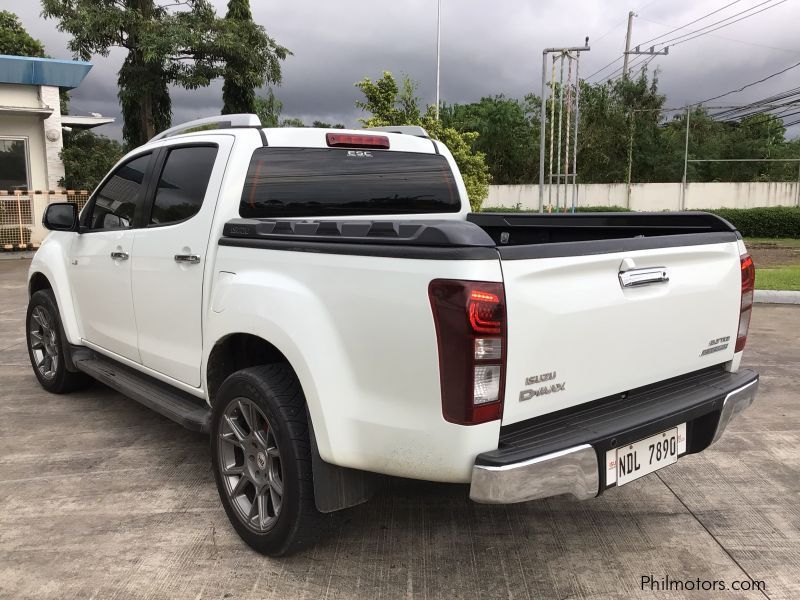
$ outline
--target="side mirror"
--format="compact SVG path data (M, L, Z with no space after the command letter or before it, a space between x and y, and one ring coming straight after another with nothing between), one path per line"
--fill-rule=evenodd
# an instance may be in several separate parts
M52 231L78 231L78 209L76 204L64 202L65 203L53 203L47 206L42 222L45 228Z

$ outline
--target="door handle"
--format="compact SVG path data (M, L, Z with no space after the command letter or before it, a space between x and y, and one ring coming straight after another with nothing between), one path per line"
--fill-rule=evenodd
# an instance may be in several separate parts
M127 252L119 251L114 251L110 253L111 258L115 260L126 260L129 258L129 254Z
M174 254L174 260L179 263L183 263L196 264L200 262L200 258L198 255L190 254Z
M619 272L619 280L622 288L634 287L659 283L665 283L669 281L669 277L666 267L651 267L647 268L632 269Z

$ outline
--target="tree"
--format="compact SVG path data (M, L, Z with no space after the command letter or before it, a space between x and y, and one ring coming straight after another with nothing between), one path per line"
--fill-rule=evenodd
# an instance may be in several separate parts
M106 57L112 47L122 47L128 52L118 75L119 97L123 114L123 137L130 146L140 145L171 124L171 103L167 86L174 84L190 89L209 85L212 79L223 76L228 64L246 65L248 80L261 85L280 82L281 73L280 63L290 52L266 34L265 29L249 20L218 19L209 0L186 0L177 3L166 0L42 0L44 17L59 19L58 29L73 34L68 47L79 58L87 60L95 53Z
M259 118L263 127L276 127L280 126L280 119L283 105L281 101L277 99L272 89L270 88L266 97L256 97L254 104L254 112Z
M65 167L65 177L59 181L59 185L67 189L82 190L93 190L125 152L120 143L107 137L89 132L78 130L64 133L64 146L60 155Z
M44 57L46 56L43 44L38 40L29 35L19 20L16 14L8 11L0 11L0 54L17 56Z
M479 135L475 132L460 132L452 127L447 126L435 118L435 107L429 105L423 112L420 106L420 100L416 95L416 83L406 76L402 79L402 88L398 87L397 83L391 72L385 71L380 79L373 82L368 77L355 84L364 95L365 99L356 101L356 106L370 113L371 117L359 119L367 127L395 125L420 125L434 138L444 143L450 151L461 172L472 209L476 212L488 194L488 187L491 177L483 153L472 149Z
M263 85L263 76L257 71L257 65L250 64L232 58L226 65L224 74L222 114L249 113L254 113L256 108L256 99L255 88ZM252 15L249 0L229 0L228 9L225 19L234 22L252 22Z
M6 11L0 11L0 55L25 56L43 58L47 58L43 44L38 40L29 35L20 22L16 14ZM60 110L63 115L68 113L69 94L63 88L60 92Z
M333 124L322 121L316 120L312 122L311 127L315 128L338 129L343 129L346 127L342 124Z
M539 128L538 115L539 99L529 94L523 101L504 97L502 94L492 97L484 97L478 103L443 105L439 115L444 125L462 132L474 131L479 134L472 149L484 153L492 176L492 182L500 184L515 184L538 180Z
M255 113L259 118L264 127L306 127L305 123L300 118L289 118L281 119L283 104L275 95L271 88L266 97L257 97L255 101ZM315 121L313 126L317 128L319 122Z

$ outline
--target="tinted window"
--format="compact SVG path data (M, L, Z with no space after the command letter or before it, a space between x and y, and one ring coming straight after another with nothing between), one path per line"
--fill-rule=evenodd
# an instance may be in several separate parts
M201 208L217 153L217 147L178 147L170 150L166 160L158 183L150 220L150 225L160 225L182 221L193 217Z
M240 206L240 216L245 217L276 217L331 216L453 212L460 211L460 201L453 175L445 158L435 154L315 148L260 148L255 151L250 164Z
M19 139L0 139L0 189L5 190L25 190L29 189L27 170L27 152L25 140Z
M149 153L133 159L117 168L96 194L94 204L88 217L86 225L92 229L124 229L134 227L136 215L141 212L144 200L144 178L151 155Z

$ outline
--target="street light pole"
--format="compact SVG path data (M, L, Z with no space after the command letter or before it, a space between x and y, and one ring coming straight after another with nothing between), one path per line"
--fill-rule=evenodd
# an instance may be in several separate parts
M437 39L436 62L436 90L435 111L435 115L437 122L439 119L440 88L440 46L441 24L441 0L437 0Z

